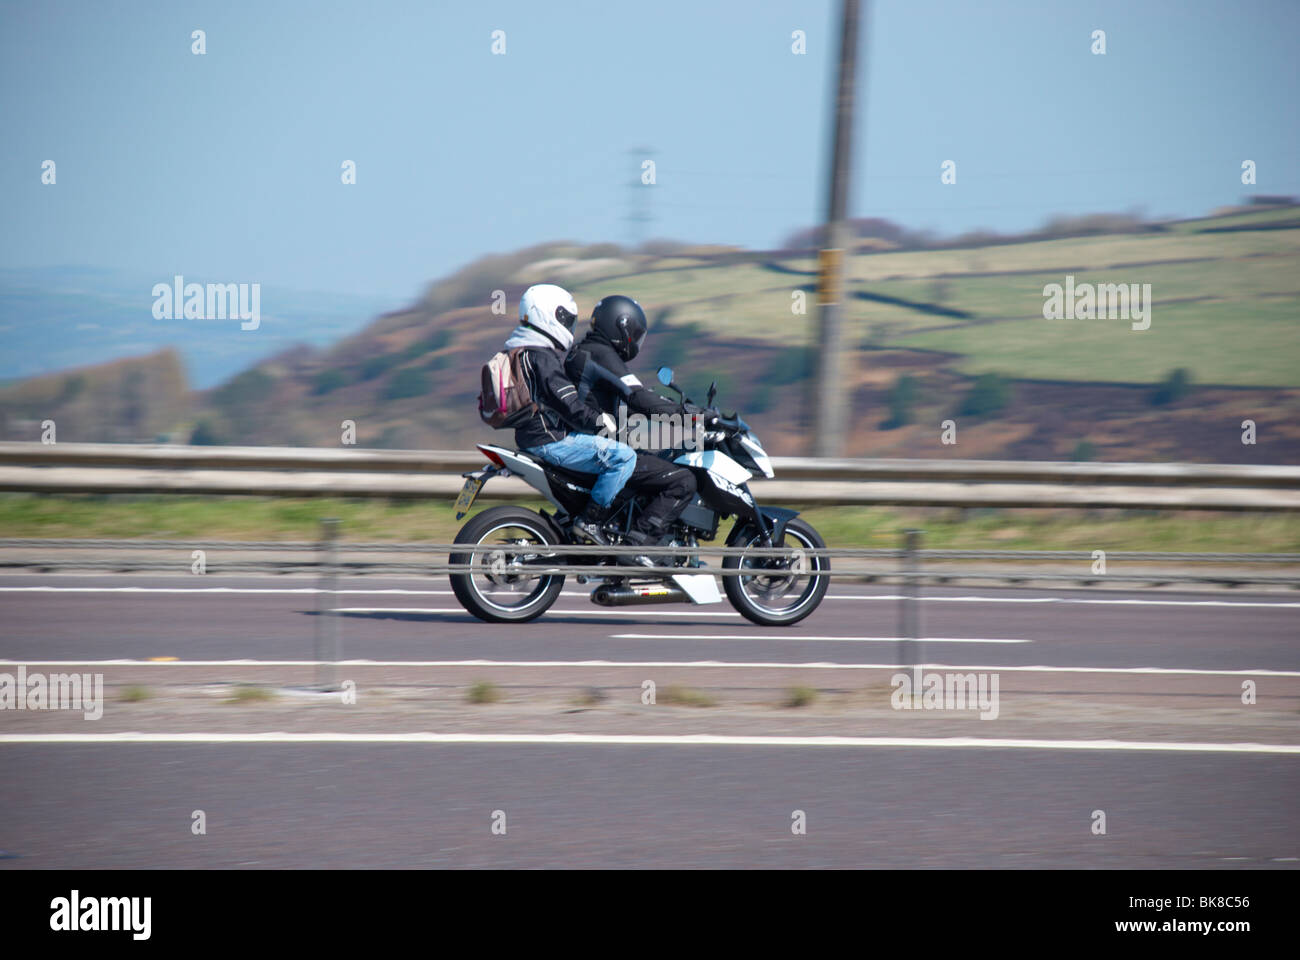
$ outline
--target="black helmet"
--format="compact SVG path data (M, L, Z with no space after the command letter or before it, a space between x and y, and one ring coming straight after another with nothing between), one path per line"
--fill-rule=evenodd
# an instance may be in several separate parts
M635 358L645 338L648 327L644 311L636 301L626 296L614 295L602 298L594 307L591 320L592 328L608 340L625 363Z

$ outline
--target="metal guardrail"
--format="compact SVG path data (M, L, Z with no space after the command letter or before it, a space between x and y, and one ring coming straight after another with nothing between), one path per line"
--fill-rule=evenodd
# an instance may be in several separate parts
M1300 466L1232 464L1063 462L1055 461L990 461L951 459L871 459L772 457L777 474L798 479L901 480L952 479L987 481L1124 482L1137 484L1300 488ZM43 443L0 441L0 464L163 467L171 469L217 469L318 470L352 472L458 473L484 466L485 458L476 450L413 450L240 446L193 446L166 444Z
M1093 572L1096 559L1091 551L969 550L920 550L918 541L909 548L906 541L897 548L825 548L793 550L789 548L747 548L704 545L698 548L564 545L551 550L565 557L605 556L643 553L666 559L677 556L738 557L792 559L822 557L841 562L826 573L832 577L864 580L921 579L937 582L969 580L1072 582L1088 586L1110 583L1265 584L1300 587L1300 568L1295 576L1246 571L1250 566L1300 567L1300 554L1242 554L1136 551L1106 551L1107 573ZM0 569L148 571L180 571L190 568L193 551L201 548L208 573L300 573L333 569L336 573L429 576L471 572L473 556L501 551L501 545L381 542L352 543L324 537L319 541L204 541L0 538ZM578 576L637 575L637 568L602 569L588 565L558 562L530 567L532 573ZM904 569L871 568L843 561L904 562ZM751 571L710 566L707 572L726 577L745 575ZM991 561L998 567L936 566L971 561ZM1215 565L1228 568L1195 573L1185 572L1187 565ZM455 554L470 555L472 562L456 564L440 559ZM1131 564L1154 564L1157 569L1123 569ZM396 557L437 555L438 559L401 560ZM79 550L101 555L67 557L67 553ZM239 554L274 554L265 558L241 559ZM156 559L158 553L175 552L176 559ZM1078 565L1075 573L1059 570L1062 565Z
M1035 461L828 459L773 457L777 480L759 482L760 499L774 503L951 506L1239 510L1300 510L1300 467L1200 464L1074 463ZM459 473L485 465L478 451L405 451L348 449L0 442L0 490L37 492L142 493L423 498L455 495L461 483ZM501 478L486 486L484 499L536 498L536 491L518 479Z

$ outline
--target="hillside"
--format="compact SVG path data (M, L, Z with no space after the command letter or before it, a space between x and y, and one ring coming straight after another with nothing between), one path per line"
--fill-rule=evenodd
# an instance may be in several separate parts
M1300 210L1240 209L1219 217L1166 225L1119 224L1114 233L1007 238L933 249L890 249L890 241L871 239L849 258L848 363L854 425L848 453L855 456L1300 462ZM332 445L339 442L341 420L356 421L359 446L455 448L493 437L475 413L478 369L515 323L519 293L531 282L554 281L572 288L585 316L600 295L616 292L637 297L652 318L646 353L637 364L646 380L660 362L678 367L680 381L697 397L716 377L724 408L739 407L774 453L796 454L808 449L803 404L814 319L814 259L805 250L752 251L664 246L652 254L554 244L478 261L435 285L411 308L388 314L327 350L296 347L196 397L193 418L177 410L170 427L186 438L197 424L202 442ZM1126 320L1045 320L1043 288L1070 275L1076 283L1151 283L1153 305L1151 329L1135 332ZM951 417L959 424L956 446L940 444L940 422ZM1257 445L1239 442L1244 419L1256 421ZM1177 368L1187 372L1191 389L1164 383ZM807 292L807 314L790 312L794 292ZM493 290L505 291L506 315L490 310Z
M380 310L398 301L290 289L260 284L260 321L256 332L242 330L236 320L157 319L153 314L153 285L173 280L171 275L151 276L119 270L71 267L37 269L0 269L0 381L28 378L142 354L171 346L180 355L192 384L202 388L212 387L254 364L299 342L324 347L359 329ZM192 282L215 278L189 277Z
M45 420L55 421L55 441L152 442L172 428L178 419L186 417L193 397L189 390L180 358L175 350L167 349L142 357L128 358L24 381L0 390L0 438L8 440L41 440Z

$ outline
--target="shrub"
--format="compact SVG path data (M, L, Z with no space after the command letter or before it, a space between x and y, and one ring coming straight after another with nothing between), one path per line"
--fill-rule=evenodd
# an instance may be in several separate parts
M1185 368L1179 368L1170 372L1152 394L1150 402L1154 405L1162 405L1178 401L1188 394L1191 388L1191 372Z
M213 404L219 407L230 409L243 409L263 403L269 400L274 389L274 377L259 369L253 368L237 375L229 381L215 390L212 396Z
M1083 462L1095 460L1096 450L1095 445L1089 441L1081 440L1076 444L1071 459L1077 462Z
M360 379L364 381L370 380L380 376L385 373L401 359L400 355L394 354L384 354L371 357L364 361L360 369Z
M782 385L800 382L812 376L815 369L816 357L815 348L809 344L783 351L772 363L765 374L766 381L775 385Z
M398 372L387 385L383 393L383 398L387 400L399 400L423 395L429 393L430 385L427 376L419 370L407 369Z
M439 350L450 344L452 338L449 330L439 329L428 336L414 343L403 351L398 356L404 359L410 359Z
M889 395L890 417L880 425L885 429L894 429L913 422L913 408L915 404L917 391L915 378L909 375L904 374L897 379Z
M817 699L817 693L815 689L803 686L787 688L784 706L788 708L797 708L811 705Z
M668 704L674 705L700 707L710 707L716 705L716 700L709 693L693 688L673 685L665 688L659 692L658 701Z
M474 704L483 704L499 702L502 698L501 690L494 684L486 681L479 681L471 686L467 694L467 702Z
M324 395L347 384L347 376L339 369L330 369L318 373L313 379L312 395Z
M276 696L275 692L269 688L247 683L239 683L225 703L241 703L264 702L274 700Z
M191 434L189 441L190 445L220 445L226 442L210 420L204 419L198 422Z
M970 416L984 416L1002 410L1008 402L1010 394L1009 385L1001 375L994 373L987 373L978 377L959 408L958 413Z
M62 386L61 391L55 402L59 404L67 402L73 399L83 392L86 386L86 381L84 376L80 375L75 375L64 379Z

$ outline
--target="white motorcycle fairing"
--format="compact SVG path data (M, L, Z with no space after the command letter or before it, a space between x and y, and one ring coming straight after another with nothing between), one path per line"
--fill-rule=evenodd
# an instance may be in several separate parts
M685 592L693 604L706 604L722 602L715 577L710 574L678 574L671 577L672 581Z
M673 462L692 467L702 468L726 481L729 485L738 486L752 478L753 474L729 456L717 450L697 450L680 455Z

